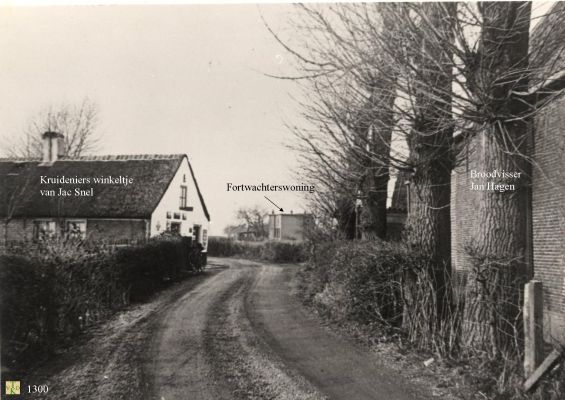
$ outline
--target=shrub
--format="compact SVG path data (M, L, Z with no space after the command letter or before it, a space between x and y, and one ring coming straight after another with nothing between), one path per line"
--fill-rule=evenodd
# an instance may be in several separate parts
M302 292L306 302L312 303L320 311L338 319L345 319L362 324L393 328L404 332L414 346L434 351L440 355L449 355L456 351L459 344L458 337L461 326L463 304L447 302L444 318L438 318L438 300L435 285L439 276L434 276L431 261L417 252L411 251L401 243L378 241L334 241L313 246L310 261L303 275Z
M186 273L195 269L194 263L190 263L190 249L187 240L179 237L154 238L143 244L117 249L96 246L88 247L80 241L56 240L32 245L27 243L27 249L20 248L17 254L9 253L0 256L0 291L2 358L10 367L48 355L57 345L81 332L86 326L107 317L116 310L132 302L141 301L165 286L168 282L179 279Z
M500 357L487 359L463 346L461 342L463 319L464 299L457 286L465 282L455 283L444 268L434 266L430 259L400 243L349 241L333 241L311 242L309 263L299 272L301 293L306 303L311 303L319 312L356 328L363 324L362 330L371 337L400 337L412 347L424 350L428 357L431 352L438 358L455 360L476 388L491 398L510 399L552 400L562 399L565 387L565 367L555 368L532 393L524 393L522 389L524 378L521 358L518 352L504 352ZM492 256L487 260L480 260L479 265L485 270L479 275L484 278L489 274L499 274L500 265L506 266L511 265L508 261ZM506 299L504 289L493 286L484 291L481 300L497 304L500 298ZM519 349L520 338L518 333L511 334L509 328L496 326L499 330L507 332L507 337L516 342ZM508 281L499 276L491 281L508 285ZM513 300L510 304L513 308L517 301ZM392 331L382 327L393 327Z
M304 244L298 243L274 242L267 242L262 246L259 258L276 263L295 263L305 261L307 252Z
M22 256L15 255L13 256L0 256L0 299L1 317L2 361L3 365L16 363L17 357L30 347L33 349L41 340L44 335L45 317L45 310L44 301L52 296L51 290L44 284L46 272L30 259Z
M229 257L241 254L244 252L243 246L240 245L239 242L226 238L218 237L210 237L208 243L208 253L210 256L223 257Z
M279 263L291 263L302 262L307 259L307 254L306 245L302 243L278 242L274 241L258 242L250 242L236 241L225 238L210 238L208 246L208 252L209 256L228 257L239 256L244 258L257 259Z
M308 299L327 312L338 318L347 318L362 323L370 323L377 322L395 326L399 324L402 313L401 282L402 269L408 260L407 252L397 245L373 241L371 242L336 242L318 246L313 250L310 265L310 276L313 281L306 290Z

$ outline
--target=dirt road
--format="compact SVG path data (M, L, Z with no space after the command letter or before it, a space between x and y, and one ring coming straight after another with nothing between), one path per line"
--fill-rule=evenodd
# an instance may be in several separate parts
M375 355L321 325L320 320L304 309L294 294L296 281L294 277L299 267L291 265L270 265L241 260L211 259L212 269L199 280L181 284L164 293L151 303L129 311L111 321L87 342L58 361L63 367L44 371L43 379L37 374L35 384L46 383L50 385L50 399L155 399L159 400L274 399L343 399L404 400L432 398L430 390L409 381L398 373L384 366Z
M248 399L252 398L311 399L373 399L393 400L424 399L429 397L420 388L403 381L398 374L384 367L375 357L320 325L320 321L305 310L293 294L295 281L292 279L298 267L260 264L246 261L226 260L216 261L230 264L230 268L214 277L183 297L164 318L151 346L153 363L149 366L154 373L153 396L158 399Z

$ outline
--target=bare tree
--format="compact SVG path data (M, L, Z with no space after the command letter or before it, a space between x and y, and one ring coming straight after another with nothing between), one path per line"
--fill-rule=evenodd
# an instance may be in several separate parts
M47 131L53 131L65 135L65 144L66 156L71 158L80 156L96 150L100 139L96 131L98 123L98 106L88 98L84 98L80 104L76 105L65 104L58 107L50 106L31 119L29 125L24 129L23 134L15 138L8 138L4 147L6 155L10 157L21 157L30 158L41 157L42 151L42 144L41 135Z
M444 51L445 41L453 41L452 27L455 16L455 6L436 3L421 5L333 5L325 12L315 7L302 7L309 22L303 25L316 34L321 31L323 40L313 40L310 35L303 55L298 55L302 73L310 84L309 104L304 105L306 118L320 130L298 131L309 168L318 171L316 178L327 186L335 185L346 189L335 204L342 221L351 222L351 209L357 199L362 200L363 212L356 216L365 238L386 237L386 203L390 167L411 172L412 203L409 218L408 243L431 259L435 270L429 273L437 279L434 287L437 298L433 314L439 317L443 312L440 306L449 299L445 290L450 268L450 234L449 223L450 175L452 167L451 139L453 131L452 104L452 62L450 53ZM393 130L408 146L410 156L401 153L393 144ZM406 292L410 293L410 283L416 280L408 275ZM344 230L351 229L338 219ZM418 331L408 327L417 336Z
M466 345L485 350L494 356L510 342L517 328L520 292L526 273L526 255L524 251L527 245L526 211L529 207L530 169L529 143L532 105L515 94L528 91L530 71L529 66L529 32L531 16L531 2L514 2L506 3L488 2L477 5L482 22L478 49L474 58L477 68L468 74L470 91L481 107L483 123L477 127L480 142L479 161L485 171L502 170L520 172L522 176L515 192L509 195L490 191L481 191L478 215L479 222L469 250L474 259L467 286L465 321L463 339Z
M386 237L386 202L390 162L389 151L393 125L391 109L395 99L394 80L394 71L388 71L388 75L373 66L378 64L387 65L386 54L381 54L361 27L365 18L371 22L368 31L381 29L372 17L380 21L379 15L374 8L356 9L364 6L350 6L337 5L329 7L299 6L304 19L297 23L299 28L307 31L309 38L300 54L290 49L297 57L308 102L302 103L305 119L312 125L312 129L291 128L300 140L298 148L304 161L305 177L316 180L317 187L324 187L323 193L331 196L324 201L329 214L335 216L343 236L350 238L361 236L365 238ZM362 11L370 13L372 18L364 16Z
M267 211L256 206L255 207L241 208L238 210L236 215L237 219L246 225L249 232L253 232L256 239L262 239L267 237L268 235L267 229L264 222Z
M532 99L546 94L532 93L527 83L533 75L542 82L550 77L530 66L528 45L531 4L526 2L496 3L450 3L363 4L301 7L304 18L295 24L309 37L302 47L290 47L277 37L298 62L299 76L290 78L305 81L304 115L314 128L294 129L301 141L306 174L328 188L343 188L343 196L334 196L333 205L348 210L358 197L367 202L375 184L366 185L367 172L373 173L374 166L392 167L409 173L411 198L407 237L409 244L432 259L436 270L449 273L450 266L450 173L455 164L453 134L481 143L480 165L485 171L502 170L521 172L524 178L517 193L503 195L483 191L477 217L480 222L468 251L475 261L468 281L465 324L463 336L465 344L497 354L509 330L518 330L516 312L525 262L525 226L531 161L528 130L529 122L536 111L532 106ZM441 318L443 299L449 295L444 287L449 274L436 274L437 313ZM391 141L385 134L374 135L374 128L381 126L392 131ZM408 154L398 150L395 137L408 144ZM375 136L384 151L370 146ZM386 99L375 107L373 99Z

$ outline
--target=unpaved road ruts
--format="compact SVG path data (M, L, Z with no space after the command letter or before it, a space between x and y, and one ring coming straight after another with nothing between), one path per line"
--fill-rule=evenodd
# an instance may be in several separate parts
M313 400L333 399L340 400L407 400L432 398L431 390L408 380L378 361L378 356L324 327L318 318L303 308L294 294L298 265L274 265L242 260L210 258L212 268L205 275L177 286L156 297L151 303L134 308L116 317L88 341L57 361L40 369L35 376L36 383L50 383L50 398L71 399L241 400L246 399Z
M427 390L405 381L395 372L384 367L374 355L320 325L320 321L306 311L294 296L294 275L299 267L291 265L272 265L240 260L222 260L218 262L229 264L229 269L215 276L182 298L164 319L152 346L154 378L153 385L155 398L164 400L181 399L209 400L216 399L303 399L403 400L431 398Z

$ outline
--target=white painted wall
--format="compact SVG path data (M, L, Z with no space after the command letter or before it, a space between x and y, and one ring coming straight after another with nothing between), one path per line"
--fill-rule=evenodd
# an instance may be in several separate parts
M163 197L151 215L150 234L152 236L158 235L166 230L167 221L172 222L180 222L181 228L180 232L182 236L194 236L194 225L201 225L199 237L193 239L201 243L204 230L209 231L209 222L206 218L203 208L199 199L195 184L189 169L187 158L184 158L172 181ZM187 206L193 207L193 211L184 211L180 210L181 185L187 186ZM173 218L175 213L180 214L181 218L177 219ZM171 211L171 219L167 218L166 213ZM182 219L183 213L187 219ZM182 181L185 177L185 182Z

